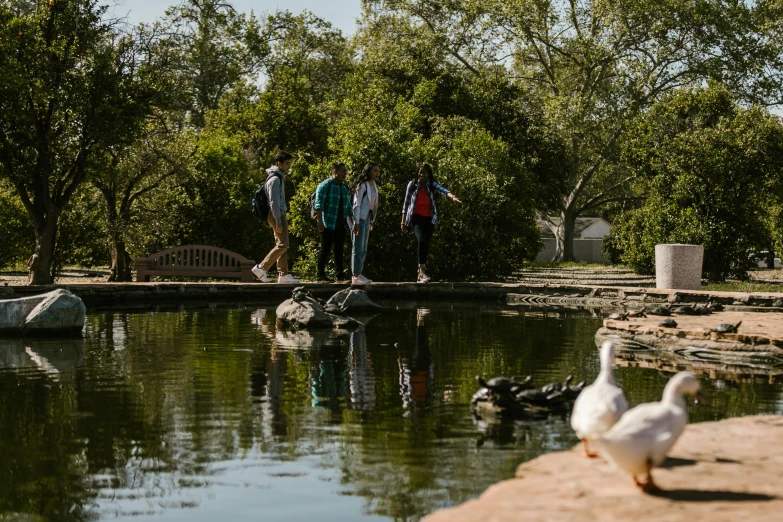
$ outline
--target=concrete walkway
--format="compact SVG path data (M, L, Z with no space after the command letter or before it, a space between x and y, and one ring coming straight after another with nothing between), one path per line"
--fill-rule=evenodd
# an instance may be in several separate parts
M629 476L613 469L601 459L587 459L581 456L581 448L542 456L519 466L515 478L492 486L479 498L450 509L439 511L425 518L423 522L606 522L610 521L657 522L735 522L743 520L772 522L783 521L783 417L759 416L690 425L675 446L666 467L653 472L656 482L665 491L655 496L644 494L632 485Z
M385 299L500 302L512 304L637 308L654 303L705 303L709 301L723 304L729 309L744 311L783 311L783 293L752 293L663 290L648 288L557 284L486 283L457 283L441 282L424 284L404 283L375 283L361 287L374 299ZM290 296L293 288L300 285L216 282L211 283L171 282L147 283L95 283L31 286L0 286L0 299L34 295L58 288L65 288L82 298L87 306L140 306L166 302L199 301L203 302L260 300L265 301L280 301ZM328 297L349 285L343 284L301 283L318 297Z

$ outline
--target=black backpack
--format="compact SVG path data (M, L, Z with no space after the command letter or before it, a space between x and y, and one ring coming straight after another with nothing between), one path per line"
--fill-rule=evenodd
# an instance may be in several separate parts
M276 171L268 176L265 182L258 188L253 197L251 204L251 211L254 217L261 221L267 221L270 208L269 201L266 189L266 184L272 176L275 176L282 180L282 178Z

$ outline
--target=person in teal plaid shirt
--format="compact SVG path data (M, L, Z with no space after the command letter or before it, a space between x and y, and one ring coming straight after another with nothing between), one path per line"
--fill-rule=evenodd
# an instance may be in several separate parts
M344 280L344 272L343 255L346 225L354 234L358 234L358 226L354 223L351 199L348 188L344 183L347 172L346 166L341 161L333 164L331 177L320 184L317 189L314 208L316 212L316 220L321 242L318 263L318 281L326 281L325 266L332 249L334 247L336 276L338 281Z

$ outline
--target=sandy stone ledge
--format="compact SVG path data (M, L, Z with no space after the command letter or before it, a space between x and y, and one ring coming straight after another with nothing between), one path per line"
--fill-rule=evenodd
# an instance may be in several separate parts
M636 490L628 476L611 468L602 459L583 459L579 449L545 455L519 466L515 478L493 485L478 499L429 515L424 522L520 522L652 521L661 522L783 521L783 416L756 416L690 425L677 443L665 467L654 471L656 481L665 491L655 497Z

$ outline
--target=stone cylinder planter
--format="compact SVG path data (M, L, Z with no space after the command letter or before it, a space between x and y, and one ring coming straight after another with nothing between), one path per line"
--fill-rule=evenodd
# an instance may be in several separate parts
M656 282L656 289L671 289L700 290L704 248L700 245L678 244L657 244L655 248Z

